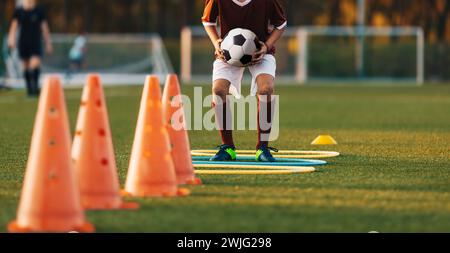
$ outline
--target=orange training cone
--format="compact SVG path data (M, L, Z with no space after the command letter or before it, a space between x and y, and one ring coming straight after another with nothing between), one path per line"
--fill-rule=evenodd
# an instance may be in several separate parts
M70 155L70 132L63 92L59 78L55 77L47 78L40 97L33 133L24 182L17 214L17 219L8 225L8 231L13 232L67 232L71 231L88 232L94 232L94 227L85 221L84 212L81 205L75 176Z
M87 79L87 83L84 88L77 123L75 136L72 149L72 156L75 166L81 198L82 207L89 209L125 209L138 208L138 203L124 203L121 197L113 146L106 105L103 90L99 75L89 75Z
M148 197L185 195L190 193L185 189L177 189L176 175L170 151L170 144L168 132L165 124L163 120L161 96L160 92L159 81L156 76L148 76L145 85L141 101L140 109L130 161L128 173L125 188L125 193L133 196Z
M166 82L163 94L163 112L165 121L168 125L167 126L172 147L172 151L171 151L176 173L178 184L201 184L201 180L195 176L193 166L188 135L186 131L186 127L185 116L180 95L181 95L179 83L177 76L174 74L167 76ZM176 117L176 122L172 122L172 118Z

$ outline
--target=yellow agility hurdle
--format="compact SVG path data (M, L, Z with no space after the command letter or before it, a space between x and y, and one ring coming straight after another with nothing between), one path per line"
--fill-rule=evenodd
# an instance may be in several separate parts
M264 167L253 165L218 165L204 164L202 165L194 165L195 169L196 167L195 173L201 175L271 175L294 174L311 173L317 170L313 167L304 167L296 166L298 167L275 166L262 166ZM228 170L218 169L219 168L227 168L233 170Z
M330 151L308 151L288 150L280 150L274 154L274 158L331 158L335 157L340 156L340 152ZM213 156L218 150L192 150L191 155L195 156L204 157ZM237 150L238 156L247 158L250 157L255 157L248 154L254 154L256 150ZM239 155L243 153L245 155Z

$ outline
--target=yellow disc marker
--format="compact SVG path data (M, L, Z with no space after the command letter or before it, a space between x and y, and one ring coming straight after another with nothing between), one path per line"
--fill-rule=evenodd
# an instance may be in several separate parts
M312 141L311 145L336 145L338 144L334 138L332 136L328 135L319 135L317 138Z

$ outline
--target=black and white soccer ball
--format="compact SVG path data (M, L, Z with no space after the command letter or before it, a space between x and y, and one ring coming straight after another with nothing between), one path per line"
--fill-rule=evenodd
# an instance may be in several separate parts
M247 29L237 28L232 30L228 33L224 39L221 44L221 48L225 57L226 62L231 65L238 67L243 67L247 66L251 63L253 55L261 48L259 40L256 35L256 34Z

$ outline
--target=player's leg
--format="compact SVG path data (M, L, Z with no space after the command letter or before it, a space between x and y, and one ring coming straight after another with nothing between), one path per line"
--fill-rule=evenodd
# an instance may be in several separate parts
M228 80L222 79L218 79L213 82L212 92L214 96L213 101L213 106L215 110L215 115L217 126L218 126L222 141L222 143L234 147L234 144L232 134L232 130L230 124L232 121L232 117L229 104L227 100L227 96L229 95L230 83Z
M29 60L25 59L22 59L23 79L24 78L25 80L25 85L28 97L29 96L31 95L31 74L29 70Z
M232 130L231 126L232 120L232 116L229 103L227 103L227 96L229 95L229 91L231 83L225 79L218 79L213 82L212 92L214 96L213 101L213 105L215 112L215 117L217 126L221 137L222 143L219 150L214 157L211 158L212 161L228 161L236 159L235 147L232 134Z
M30 58L31 56L29 52L29 48L27 45L19 44L19 54L22 64L23 73L23 77L25 80L25 84L28 97L32 95L32 86L31 82L32 82L31 78L30 63Z
M40 90L39 86L40 72L41 64L41 60L40 56L34 55L30 58L30 64L29 64L31 75L31 82L33 95L39 95Z
M252 93L257 96L258 102L258 112L257 117L258 135L256 147L256 158L258 161L269 162L274 162L275 160L270 152L269 143L269 139L272 127L272 119L274 118L275 106L272 95L274 94L276 63L275 58L271 55L267 55L260 64L251 67L250 70L253 76Z
M258 109L257 123L258 129L258 135L256 149L257 150L256 157L257 161L268 162L276 162L272 155L270 151L272 148L268 147L269 139L272 127L272 119L274 118L275 104L272 99L272 96L274 92L274 76L267 74L260 74L256 79L257 87Z
M238 68L227 64L219 60L214 61L213 76L213 83L212 92L214 96L213 105L215 112L216 121L222 141L220 149L215 156L210 159L213 161L228 161L236 159L235 147L232 135L232 130L233 122L231 109L227 97L230 93L231 89L236 92L240 92L240 86L243 73L243 68Z
M258 110L258 139L256 147L256 150L260 149L263 146L267 147L269 142L269 136L271 131L273 114L272 116L272 112L272 96L274 92L274 77L268 74L261 74L256 78L257 88Z

